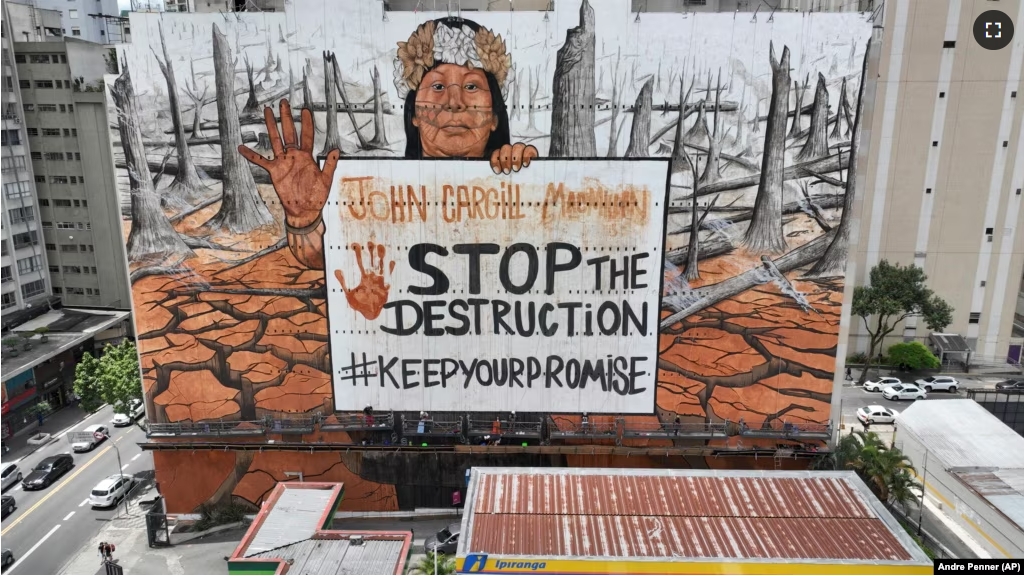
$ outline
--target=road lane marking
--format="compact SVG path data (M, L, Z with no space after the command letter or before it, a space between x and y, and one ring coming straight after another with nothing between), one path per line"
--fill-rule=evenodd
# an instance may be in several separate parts
M129 465L130 464L125 464L121 467L121 471L123 471L127 469Z
M66 515L66 516L61 520L65 522L71 518L76 512L77 511L72 511Z
M82 507L86 505L89 501L89 499L87 498L81 502L78 506L78 507Z
M14 572L20 565L27 558L33 553L55 532L62 526L59 524L55 526L22 556L6 571L9 574Z
M141 457L141 453L136 455L132 458L131 457L131 461L134 461L140 457Z
M122 436L118 438L114 441L116 442L120 442L124 437L125 436Z
M51 489L47 494L12 522L0 532L0 536L6 535L11 529L17 525L51 497L63 488L88 467L113 447L108 446L87 462L77 467L75 471L55 488Z

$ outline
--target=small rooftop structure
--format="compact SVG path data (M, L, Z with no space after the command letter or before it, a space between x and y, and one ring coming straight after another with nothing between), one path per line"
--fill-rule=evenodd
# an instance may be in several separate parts
M931 574L934 565L854 472L639 469L473 468L471 475L457 556L458 572L645 573L816 573Z
M928 337L932 347L939 359L944 364L953 359L969 363L970 358L972 351L966 341L961 335L953 333L933 333Z
M38 365L50 358L73 348L92 338L100 336L105 331L116 327L130 317L131 312L127 310L99 309L55 308L13 327L5 324L3 333L4 339L15 334L30 336L31 350L19 350L19 354L3 354L2 359L2 372L4 379L17 375ZM36 330L46 328L45 341L42 334L33 334Z
M330 529L334 514L343 496L343 483L286 482L276 484L256 518L228 561L229 574L402 574L412 545L412 533L407 531L343 531Z

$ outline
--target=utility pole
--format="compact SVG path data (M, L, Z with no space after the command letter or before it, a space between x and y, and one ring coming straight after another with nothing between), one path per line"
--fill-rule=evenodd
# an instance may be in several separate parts
M921 499L919 506L919 513L917 531L919 536L921 536L923 529L922 527L923 523L923 510L925 505L925 501L927 488L926 489L927 475L927 466L929 453L926 447L923 469L922 468Z
M118 476L122 476L123 467L121 461L119 450L115 442L111 441L111 445L115 450L118 467ZM126 515L129 515L128 504L128 495L133 487L134 481L133 478L132 483L129 487L123 498ZM104 439L111 440L111 437L100 432L95 433Z

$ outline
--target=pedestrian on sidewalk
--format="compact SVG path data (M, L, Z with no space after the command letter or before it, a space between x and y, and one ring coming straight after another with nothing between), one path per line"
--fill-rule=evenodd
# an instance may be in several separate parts
M846 380L850 381L853 379L852 376L852 371L850 367L846 367L845 373L846 379Z

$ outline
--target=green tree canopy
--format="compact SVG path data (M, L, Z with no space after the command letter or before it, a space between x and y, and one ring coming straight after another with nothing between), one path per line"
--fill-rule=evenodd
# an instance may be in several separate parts
M906 370L938 369L941 363L939 359L925 346L920 342L915 341L895 344L888 349L888 355L890 364Z
M97 359L86 353L76 367L74 390L80 398L82 407L88 411L93 411L104 403L110 404L116 413L126 413L131 400L143 398L137 351L134 342L126 339L117 345L108 345L104 348L103 355Z
M860 378L861 384L866 380L868 372L885 338L894 331L900 322L912 317L921 317L930 331L941 331L952 322L953 307L926 286L927 277L922 269L912 264L907 266L892 264L883 259L870 271L870 282L868 286L855 287L851 312L862 319L870 337L868 358Z
M921 484L916 478L916 470L907 456L898 448L886 445L875 432L856 430L840 439L833 452L816 464L815 468L819 469L854 470L880 500L899 505L905 509L907 505L920 499Z

